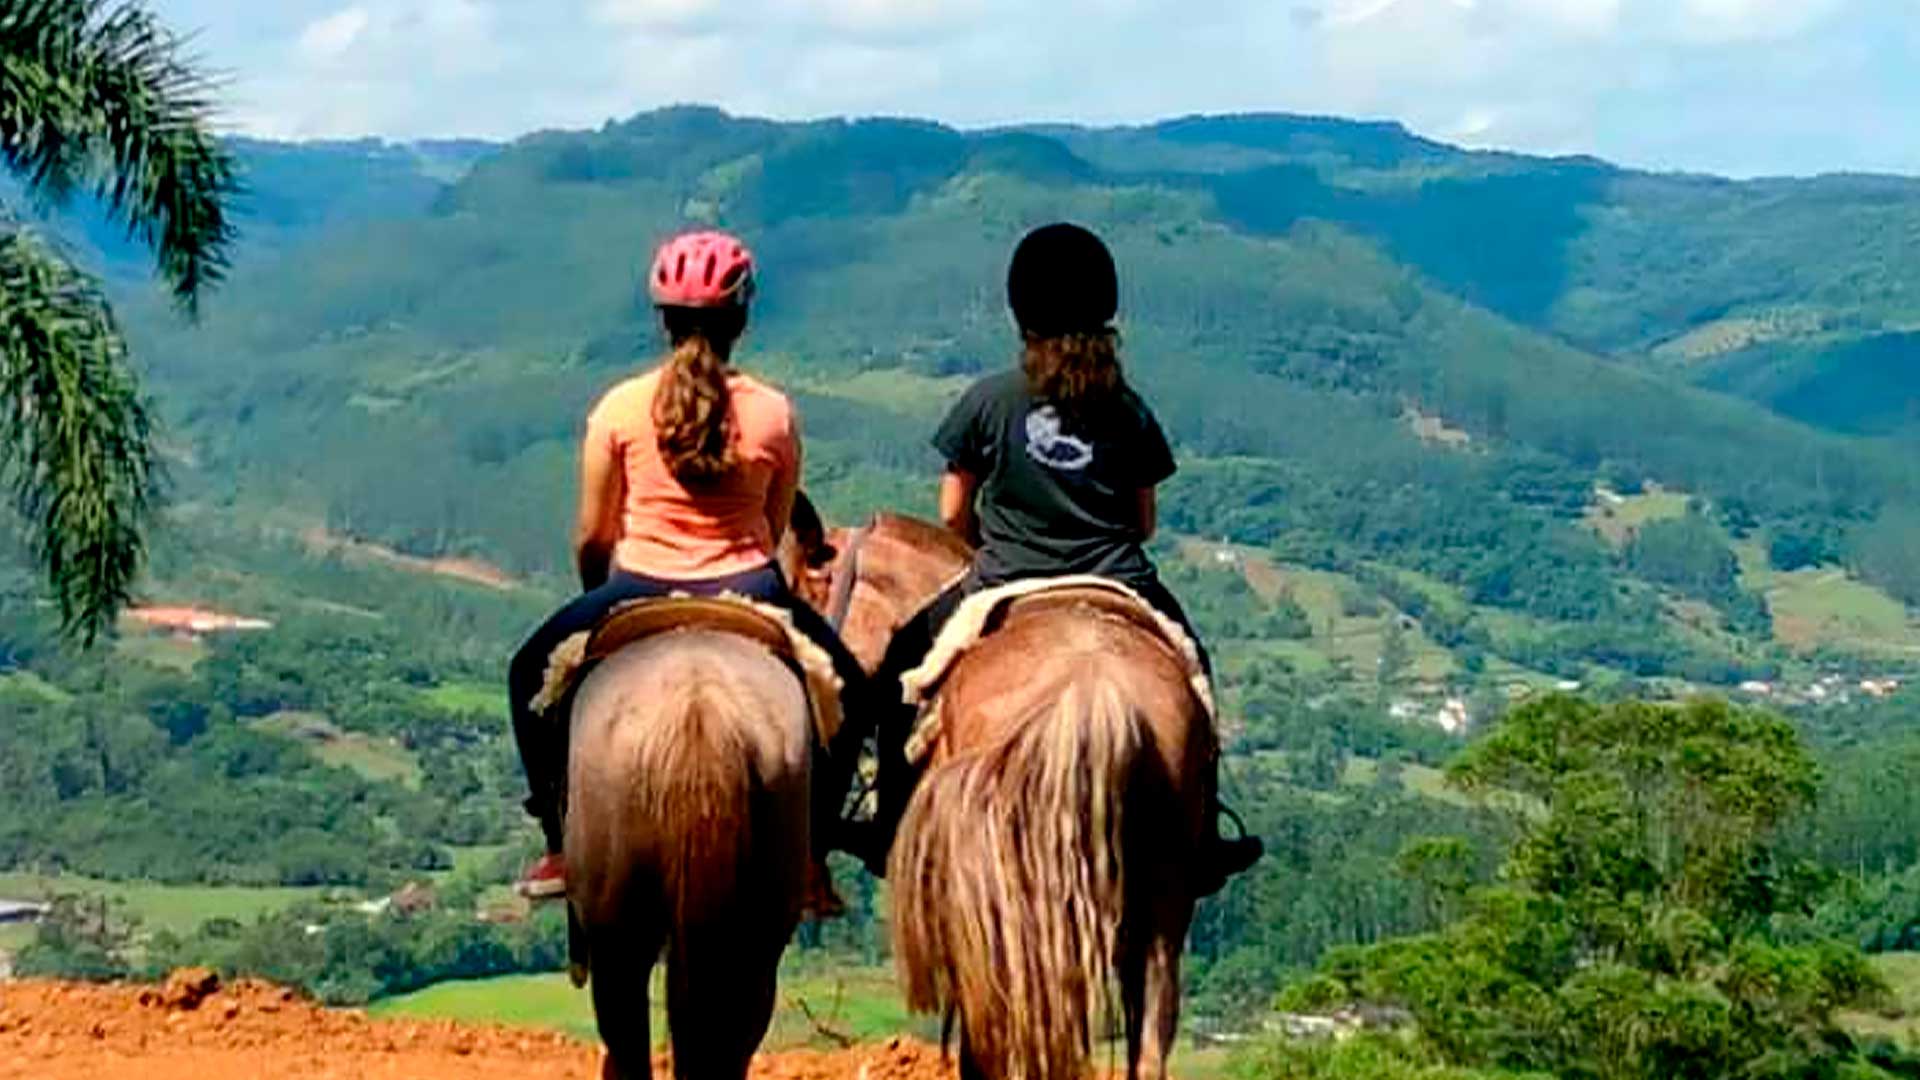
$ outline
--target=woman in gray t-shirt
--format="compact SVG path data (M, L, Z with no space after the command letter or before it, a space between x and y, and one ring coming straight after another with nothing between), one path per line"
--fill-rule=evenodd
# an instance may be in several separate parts
M941 520L979 546L973 571L896 634L876 679L881 687L919 664L964 597L985 587L1036 577L1096 575L1119 580L1200 640L1175 597L1161 583L1144 547L1157 526L1156 490L1176 469L1167 440L1152 412L1124 379L1113 322L1118 308L1118 276L1111 254L1098 236L1078 226L1057 223L1030 232L1016 249L1009 272L1008 298L1023 339L1021 366L980 380L956 404L932 440L948 463L940 484ZM1215 891L1227 877L1251 867L1263 851L1259 839L1220 839L1208 862L1216 878L1205 891ZM901 771L905 763L887 751L898 733L882 731L882 764ZM869 866L884 858L884 850L869 856Z

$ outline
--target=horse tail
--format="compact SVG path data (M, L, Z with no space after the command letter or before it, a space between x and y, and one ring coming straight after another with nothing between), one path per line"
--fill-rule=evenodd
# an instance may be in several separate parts
M1098 660L1078 663L1058 696L1035 707L1002 742L941 764L923 778L901 825L888 874L896 894L892 938L911 1007L922 1012L958 1011L968 1054L991 1075L1017 1080L1083 1075L1091 1055L1094 1018L1104 1012L1125 897L1122 806L1148 734L1143 718Z
M754 796L761 784L755 773L753 752L736 712L722 696L697 683L686 687L682 701L658 714L659 731L637 743L638 759L627 775L634 779L637 818L657 844L655 870L668 926L674 928L667 947L680 960L690 928L726 923L748 890L742 889L754 868Z

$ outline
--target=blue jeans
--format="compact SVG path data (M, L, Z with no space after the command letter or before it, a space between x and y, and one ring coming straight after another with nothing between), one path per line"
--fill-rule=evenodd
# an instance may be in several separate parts
M848 731L859 731L858 717L865 711L866 673L824 617L793 595L777 568L770 564L751 571L719 578L685 581L652 578L617 569L605 584L574 599L543 623L517 651L509 666L509 695L513 727L530 789L526 809L540 821L550 851L559 851L568 748L566 719L534 712L531 704L544 684L549 659L554 649L569 637L597 626L617 605L634 600L663 597L676 593L707 597L731 592L777 606L791 615L796 628L827 651L842 682L842 709ZM817 806L830 804L837 819L857 750L857 741L848 753L837 746L826 748L832 765L816 769ZM816 818L816 826L831 832L831 821ZM839 776L838 790L832 790L835 776Z

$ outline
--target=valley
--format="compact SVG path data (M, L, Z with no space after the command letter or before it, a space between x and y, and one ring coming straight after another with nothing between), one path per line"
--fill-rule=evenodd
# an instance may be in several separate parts
M1125 273L1122 331L1128 374L1164 420L1180 458L1153 553L1215 651L1233 730L1224 790L1273 855L1200 912L1189 947L1189 1009L1195 1029L1262 1048L1278 996L1362 978L1355 948L1426 948L1505 880L1518 830L1550 800L1463 786L1456 769L1509 716L1577 696L1601 704L1722 698L1784 717L1820 773L1820 789L1777 830L1782 937L1869 947L1900 997L1920 915L1920 723L1920 430L1903 404L1920 271L1898 247L1920 224L1920 183L1884 177L1733 182L1456 149L1388 126L1278 116L1194 117L1145 127L963 130L903 119L786 124L680 107L498 145L236 144L255 189L231 279L192 324L144 282L146 263L84 213L50 222L107 281L164 426L170 484L134 615L92 652L62 646L26 560L9 550L0 579L0 898L54 902L39 927L0 926L0 949L20 975L150 979L190 964L270 978L330 1004L421 1023L511 1021L583 1035L584 999L563 986L564 926L511 902L502 886L536 848L501 702L502 665L521 635L570 591L565 549L578 423L596 396L659 348L633 276L654 238L687 220L740 229L768 268L744 363L793 391L807 433L807 486L836 523L933 508L931 428L972 378L1013 361L998 280L1008 245L1030 223L1065 216L1111 237ZM840 863L850 918L800 931L775 1043L784 1050L933 1032L902 1014L885 971L885 887ZM1847 1022L1910 1047L1905 1004ZM1448 842L1439 871L1406 858Z

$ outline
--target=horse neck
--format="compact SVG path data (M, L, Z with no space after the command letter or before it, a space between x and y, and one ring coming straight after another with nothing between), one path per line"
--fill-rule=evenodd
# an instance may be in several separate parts
M937 596L939 591L967 570L969 562L945 544L929 543L911 534L902 535L888 527L888 519L882 518L856 538L857 555L844 570L852 575L841 630L844 641L871 671L877 665L895 632ZM835 584L847 585L844 577Z

